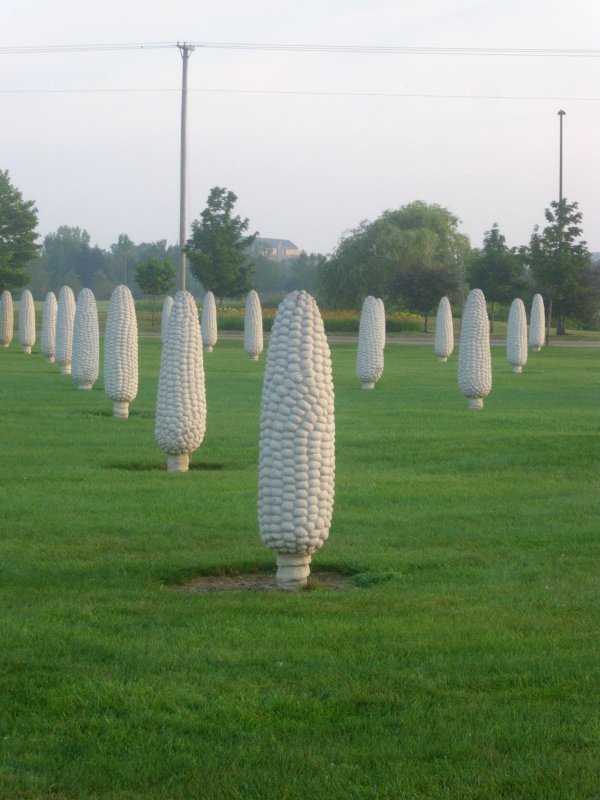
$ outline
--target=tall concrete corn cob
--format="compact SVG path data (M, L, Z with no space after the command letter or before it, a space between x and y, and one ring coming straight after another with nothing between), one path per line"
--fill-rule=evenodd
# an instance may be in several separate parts
M31 354L31 348L35 344L36 336L35 308L33 298L30 290L25 289L21 296L19 308L19 340L23 347L24 353Z
M540 351L545 343L545 310L542 296L536 293L533 298L531 310L529 336L529 346L536 352Z
M54 292L48 292L45 299L43 312L41 338L41 351L48 363L54 363L55 359L56 339L57 301Z
M104 379L106 393L113 402L114 416L125 420L129 415L129 403L136 398L138 386L138 349L137 322L133 298L128 287L120 284L113 291L110 299L106 321L105 336Z
M162 308L161 321L161 341L163 345L166 340L166 335L169 317L172 309L173 303L173 299L169 294L164 300Z
M56 360L59 364L61 368L61 373L70 375L71 371L72 361L73 326L76 306L74 295L70 287L65 285L60 289L57 309L56 332Z
M167 470L182 472L189 470L189 455L199 447L204 438L206 423L206 403L202 343L197 308L193 297L188 291L179 291L176 295L172 308L162 351L156 411L155 436L160 447L168 456Z
M311 554L322 546L328 537L333 512L335 457L334 398L330 353L320 313L314 299L303 290L289 293L280 305L273 325L265 370L261 407L260 428L258 516L261 539L267 547L277 552L277 581L280 588L293 589L306 583L310 570Z
M521 299L515 298L511 305L509 313L507 331L507 360L511 364L513 372L517 373L521 373L523 367L527 361L528 350L527 329L527 323L525 307Z
M357 377L361 380L363 389L373 389L376 381L382 376L384 365L384 329L382 325L382 314L381 309L383 302L372 296L367 296L364 301L362 308L359 329L356 368Z
M74 326L73 347L72 378L79 389L91 390L98 377L99 365L99 330L97 309L95 297L91 289L85 288L80 291L77 300Z
M4 290L0 298L0 343L3 347L7 347L12 343L14 324L14 316L12 295L8 290Z
M489 322L484 294L480 289L473 289L469 294L464 308L459 348L458 381L462 393L469 399L468 406L473 409L483 409L483 399L490 393L492 386L492 377L491 358L489 338Z
M251 361L257 361L263 349L263 334L262 311L259 296L255 290L250 290L247 296L245 308L244 325L244 348Z
M217 315L215 299L212 291L207 291L203 302L201 318L201 329L203 345L205 351L211 353L217 341Z
M454 338L452 314L450 303L448 297L442 297L439 304L437 314L435 335L434 350L440 362L445 362L452 353L454 348Z

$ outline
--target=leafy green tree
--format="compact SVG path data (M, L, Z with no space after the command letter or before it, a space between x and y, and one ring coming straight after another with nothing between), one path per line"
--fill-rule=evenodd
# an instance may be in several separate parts
M406 307L423 315L424 319L424 332L428 332L428 319L432 310L438 306L440 299L444 296L453 296L459 288L459 277L457 272L442 266L430 266L423 264L414 264L398 272L395 279L394 284L397 294L403 301Z
M252 264L252 274L251 281L252 287L262 296L272 296L275 298L281 298L285 290L285 283L288 277L288 272L286 266L266 256L263 252L257 251L250 251L249 258Z
M36 257L39 248L36 242L38 235L35 230L38 223L37 210L34 202L24 200L21 192L12 185L8 171L0 171L0 292L6 290L13 291L26 285L30 278L25 266Z
M595 292L595 277L592 264L592 257L585 241L581 240L582 229L581 227L582 215L576 202L569 203L564 199L560 201L553 201L545 212L545 217L548 223L540 233L538 225L534 229L527 254L528 263L535 290L544 295L547 313L547 339L549 339L551 321L555 313L557 322L556 335L563 335L566 329L565 320L568 313L578 319L581 315L582 292L589 291ZM597 294L594 301L598 302Z
M406 307L424 312L433 310L442 295L448 293L448 287L458 288L463 262L470 250L468 238L458 231L459 220L445 208L417 201L399 209L386 211L374 222L362 221L358 227L345 234L332 258L321 264L319 270L319 288L327 304L358 307L366 295L371 294L382 297L388 304L402 304Z
M308 254L303 252L297 257L286 262L288 269L288 276L284 286L287 291L304 290L310 293L315 293L318 283L319 272L323 269L327 259L324 255L315 253Z
M127 285L134 273L139 259L138 251L137 247L131 238L125 233L121 233L118 237L117 242L110 245L110 254L108 258L106 273L107 277L113 281L115 285L120 284Z
M106 253L99 246L90 246L90 234L84 229L64 225L59 227L54 233L48 234L44 239L42 257L44 267L50 276L49 281L52 288L57 289L66 284L73 286L67 278L69 273L77 275L78 281L82 287L91 288L94 282L94 277L97 271L104 270L106 263Z
M167 294L174 285L176 278L176 272L175 268L171 262L167 260L161 260L157 258L150 258L148 261L138 264L135 273L135 279L138 284L144 293L153 296L152 327L154 326L156 303L157 296Z
M233 215L233 210L237 197L232 191L216 186L211 189L205 210L201 212L200 218L192 223L192 234L186 245L192 273L202 284L205 290L210 290L222 301L224 297L238 297L249 290L252 264L247 252L259 233L245 235L249 225L249 220Z
M495 303L509 303L521 292L525 285L525 269L523 261L516 248L508 248L505 238L501 233L498 226L495 222L490 231L485 231L482 250L474 250L467 267L467 276L471 288L478 288L482 290L487 301L491 304L490 323L490 333L494 330Z

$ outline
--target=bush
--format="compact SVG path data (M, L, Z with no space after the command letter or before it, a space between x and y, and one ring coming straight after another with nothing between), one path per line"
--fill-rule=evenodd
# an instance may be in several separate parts
M356 310L323 310L322 315L326 332L330 333L337 332L357 332L359 328L360 312ZM388 332L415 331L421 331L423 324L422 316L405 312L392 312L386 315L386 327ZM242 331L244 327L244 309L231 306L218 309L218 326L221 330ZM263 311L263 328L265 332L270 332L277 308L273 307L265 307Z

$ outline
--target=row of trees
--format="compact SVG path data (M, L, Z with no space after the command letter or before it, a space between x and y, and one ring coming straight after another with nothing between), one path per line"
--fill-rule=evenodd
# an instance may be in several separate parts
M545 214L547 225L542 229L535 227L529 245L510 249L496 223L485 233L482 249L471 249L468 240L458 229L458 218L440 206L416 202L394 211L385 211L375 222L364 222L343 237L335 253L324 265L319 277L319 286L328 304L357 306L366 294L382 296L388 305L397 305L423 314L427 331L427 318L444 294L462 304L467 286L481 288L488 300L492 332L496 304L507 304L517 296L529 299L538 292L545 297L549 320L555 316L558 334L564 333L567 315L589 327L598 325L600 305L600 264L594 263L586 242L582 240L581 214L576 203L552 202Z
M459 219L442 206L414 202L399 209L387 211L373 222L365 221L342 236L334 255L305 254L286 264L276 264L255 246L258 232L249 233L249 220L234 214L236 195L223 187L213 187L200 217L192 223L191 236L186 245L193 291L210 290L219 298L238 298L254 287L264 295L281 295L298 287L317 294L323 305L358 308L366 294L381 296L388 305L422 313L426 320L444 294L461 306L467 286L481 288L489 301L492 331L496 305L510 302L517 295L526 298L539 291L545 297L549 320L554 312L558 333L564 333L567 315L588 326L598 322L600 299L600 272L582 238L581 216L576 203L553 202L546 212L546 227L534 229L529 245L510 249L496 223L485 234L482 249L472 249L467 237L459 231ZM174 287L179 250L163 241L136 245L125 233L106 251L93 245L86 230L64 226L45 237L41 246L36 243L37 212L32 201L26 201L10 183L7 172L0 172L0 288L18 289L27 283L39 298L67 283L75 290L89 286L99 298L108 297L116 283L130 284L136 294L164 295Z
M98 299L108 299L116 284L128 284L136 297L146 294L156 297L166 294L175 286L176 274L173 266L179 262L179 245L167 245L166 240L136 244L125 232L106 250L92 244L90 235L85 229L63 225L37 242L37 210L33 201L24 201L20 192L12 186L7 171L0 175L0 290L17 290L27 284L36 298L42 299L51 290L56 292L64 285L70 285L76 294L83 287L91 288ZM236 197L234 193L216 186L209 195L207 207L193 224L189 245L190 267L188 278L191 288L197 295L203 292L201 276L217 297L236 297L244 293L250 284L264 296L280 298L289 291L300 287L315 293L318 268L325 261L324 256L303 254L297 259L283 264L272 261L260 250L252 247L257 234L243 235L249 223L233 213Z

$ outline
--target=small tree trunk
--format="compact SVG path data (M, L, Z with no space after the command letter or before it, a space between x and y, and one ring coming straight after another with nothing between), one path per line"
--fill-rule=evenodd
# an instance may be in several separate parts
M491 335L494 331L494 322L495 304L493 300L491 303L491 309L490 322L489 331Z
M428 315L426 312L424 315L424 332L428 332Z
M557 318L557 336L562 336L566 335L566 315L560 312Z
M553 299L551 295L548 300L547 316L546 323L546 345L548 345L550 340L550 333L552 314Z
M152 316L151 327L154 327L155 312L156 306L156 295L154 295L153 298L153 305Z

